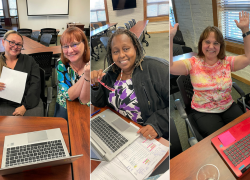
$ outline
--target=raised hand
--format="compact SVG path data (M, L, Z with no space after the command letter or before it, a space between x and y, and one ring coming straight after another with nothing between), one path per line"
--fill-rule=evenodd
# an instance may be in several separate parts
M179 24L177 22L174 26L173 28L170 21L170 36L172 39L175 35L177 31L177 28Z
M239 13L239 22L236 20L234 20L238 28L242 30L243 33L245 33L249 31L249 13L248 13L244 11L240 12Z

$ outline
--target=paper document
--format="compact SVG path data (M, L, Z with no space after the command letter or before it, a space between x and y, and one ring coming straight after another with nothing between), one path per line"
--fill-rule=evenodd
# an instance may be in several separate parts
M157 164L164 156L167 152L169 148L163 145L157 141L155 140L148 140L142 136L138 138L124 150L117 156L118 158L127 169L135 176L137 180L141 180L145 178L154 168Z
M22 72L3 67L2 72L0 79L0 83L1 82L5 84L5 89L1 91L0 92L0 97L17 103L21 103L21 99L22 100L25 88L27 76L27 73Z
M116 156L112 161L108 162L101 162L97 167L91 174L91 179L94 180L136 180L136 179L126 168L118 159Z

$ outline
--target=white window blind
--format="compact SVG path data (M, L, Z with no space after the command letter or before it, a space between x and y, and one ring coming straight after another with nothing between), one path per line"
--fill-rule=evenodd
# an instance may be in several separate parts
M217 8L218 24L219 28L222 32L225 39L228 40L240 42L243 42L242 33L242 31L237 27L235 22L234 21L234 20L238 20L239 22L239 12L243 10L249 12L250 10L250 1L248 0L217 0Z
M90 3L90 7L91 15L90 13L91 17L90 18L91 22L95 22L106 21L106 16L105 9L104 0L91 0Z
M16 0L8 0L9 6L10 17L11 16L17 16L17 9L16 4Z
M2 0L0 0L0 16L4 16L3 9L3 7Z
M169 13L169 0L147 0L147 17L154 17L168 15Z

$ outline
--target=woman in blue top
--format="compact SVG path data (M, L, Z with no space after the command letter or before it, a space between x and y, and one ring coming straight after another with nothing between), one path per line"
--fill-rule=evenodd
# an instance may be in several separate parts
M58 87L56 106L55 113L54 117L62 117L67 119L67 113L66 100L75 100L77 97L82 105L90 101L90 67L89 63L90 57L90 51L89 51L87 38L82 30L76 27L71 27L66 29L62 35L60 41L62 48L61 58L58 61L57 71Z

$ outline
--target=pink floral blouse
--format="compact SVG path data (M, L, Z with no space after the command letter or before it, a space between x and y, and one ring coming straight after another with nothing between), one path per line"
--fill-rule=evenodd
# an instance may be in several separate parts
M200 112L213 113L218 113L223 112L229 108L233 102L231 94L232 81L231 76L231 72L234 68L234 62L235 56L227 56L224 60L220 60L211 66L206 63L203 58L195 57L188 59L183 60L187 70L187 74L190 74L191 81L194 89L194 94L192 98L191 107L196 110Z

